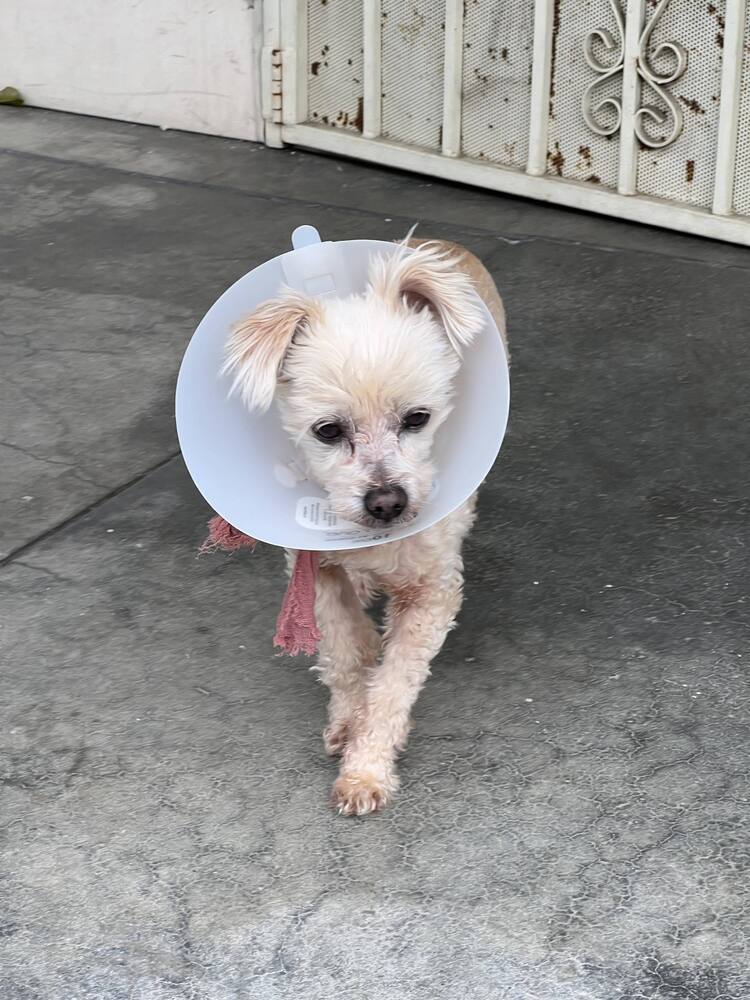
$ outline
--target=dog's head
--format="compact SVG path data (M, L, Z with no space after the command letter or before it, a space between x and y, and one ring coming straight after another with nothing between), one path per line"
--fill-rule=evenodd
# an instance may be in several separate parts
M461 352L482 328L483 318L469 280L456 266L454 259L429 243L412 252L401 251L372 263L366 293L344 299L313 299L289 291L261 305L234 329L228 343L225 370L234 374L234 387L251 409L266 410L276 396L283 424L303 457L309 475L327 491L334 511L344 519L369 526L408 521L417 515L431 491L434 475L431 453L434 434L449 413Z

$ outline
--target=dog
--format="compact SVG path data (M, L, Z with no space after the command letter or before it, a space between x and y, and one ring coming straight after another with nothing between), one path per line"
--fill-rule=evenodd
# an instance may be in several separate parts
M283 426L296 446L308 475L326 490L332 507L342 519L373 528L404 523L416 517L432 490L435 469L430 458L434 435L449 413L461 357L485 323L473 291L484 301L505 340L505 316L502 301L490 273L472 253L454 243L406 239L395 254L371 260L367 291L344 299L308 297L290 290L259 306L233 330L228 341L225 370L233 375L233 386L250 409L265 410L276 400ZM341 756L340 772L332 790L332 804L343 816L360 816L383 809L399 787L395 760L407 741L412 706L458 613L463 593L462 543L475 520L475 495L433 527L406 538L369 548L321 552L314 608L322 637L316 671L331 693L324 739L326 753ZM387 598L382 635L366 609L379 593ZM297 554L286 553L290 570Z

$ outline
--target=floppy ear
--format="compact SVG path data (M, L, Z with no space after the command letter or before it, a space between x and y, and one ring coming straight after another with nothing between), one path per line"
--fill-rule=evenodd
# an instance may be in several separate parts
M454 349L460 354L461 348L468 345L484 325L484 317L477 301L470 278L461 270L459 257L446 251L437 243L426 243L411 252L404 250L390 256L380 258L373 263L370 283L373 291L395 306L404 305L409 308L430 308L439 318Z
M226 358L221 374L231 373L235 376L229 395L239 392L244 402L249 408L264 411L270 407L282 370L284 359L296 332L308 324L317 307L316 302L290 290L278 298L260 304L249 316L234 327L226 346Z

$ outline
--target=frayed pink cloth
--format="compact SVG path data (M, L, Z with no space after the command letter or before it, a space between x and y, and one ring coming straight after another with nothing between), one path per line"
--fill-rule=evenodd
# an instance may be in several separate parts
M274 645L283 652L293 656L302 653L313 656L316 652L321 638L315 618L315 583L319 560L318 552L299 551L277 621ZM255 549L256 540L238 530L218 514L209 520L209 534L199 548L199 553L208 553L220 550L234 552L246 546Z
M245 546L255 549L256 540L238 530L227 521L217 514L208 521L209 534L198 549L201 554L212 553L220 549L229 552L235 551Z
M319 559L319 553L303 550L297 553L294 569L285 594L277 621L274 645L290 655L297 655L301 652L307 655L316 654L321 637L315 618L315 583Z

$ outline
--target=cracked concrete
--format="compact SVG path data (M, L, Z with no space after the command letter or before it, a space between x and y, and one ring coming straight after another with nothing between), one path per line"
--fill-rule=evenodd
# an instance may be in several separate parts
M3 717L0 993L4 1000L180 1000L378 998L385 1000L658 1000L749 1000L748 803L747 390L750 255L745 250L624 225L322 157L28 110L0 113L1 344ZM171 394L180 355L195 323L223 288L257 262L281 250L291 227L308 220L332 237L395 237L419 217L423 231L463 241L486 260L507 299L514 359L513 415L508 440L481 496L479 524L467 544L467 602L417 707L416 727L402 765L403 789L391 811L365 821L341 821L325 805L333 770L320 745L325 694L300 662L274 658L270 638L284 583L279 552L196 559L207 511L176 456Z

